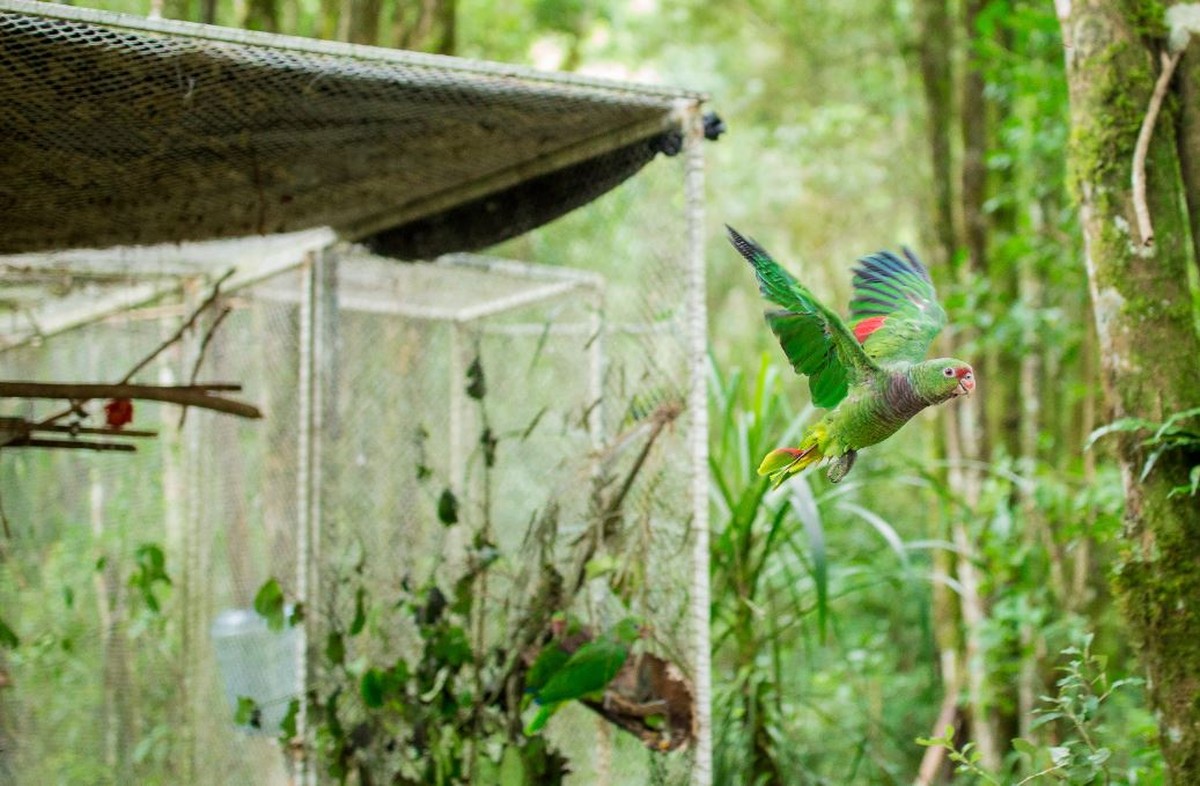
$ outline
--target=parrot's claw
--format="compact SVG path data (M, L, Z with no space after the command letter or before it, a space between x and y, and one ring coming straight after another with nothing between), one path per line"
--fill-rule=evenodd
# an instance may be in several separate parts
M857 455L857 451L850 450L832 462L828 471L827 476L830 482L835 484L839 482L848 474L856 460Z

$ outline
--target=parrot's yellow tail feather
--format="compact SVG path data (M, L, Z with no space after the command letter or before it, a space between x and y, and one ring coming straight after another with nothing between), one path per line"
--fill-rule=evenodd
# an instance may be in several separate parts
M760 476L769 476L773 488L778 486L790 476L819 461L823 456L816 444L812 444L806 448L782 448L772 451L764 458L757 471Z

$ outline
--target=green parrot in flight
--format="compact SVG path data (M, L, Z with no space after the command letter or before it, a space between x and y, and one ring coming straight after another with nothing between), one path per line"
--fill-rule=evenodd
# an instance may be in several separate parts
M972 366L955 358L922 359L947 320L925 266L906 248L903 259L887 251L861 258L853 273L849 326L769 256L761 246L727 226L730 243L754 268L762 296L781 308L766 313L766 320L795 371L808 377L814 406L832 410L805 431L798 447L775 449L764 458L758 470L777 487L790 476L824 459L830 459L829 480L837 484L850 470L860 449L885 441L922 409L972 392L976 386Z
M599 699L625 663L634 644L642 634L641 621L635 617L625 617L598 637L584 644L567 657L563 658L559 647L552 641L544 652L553 665L548 663L539 668L540 656L531 669L539 673L527 687L539 707L536 714L525 727L525 735L532 735L541 730L549 719L565 702L581 699Z

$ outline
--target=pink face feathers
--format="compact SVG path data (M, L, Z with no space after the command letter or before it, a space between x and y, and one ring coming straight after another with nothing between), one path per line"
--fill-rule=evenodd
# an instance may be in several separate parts
M974 390L975 386L975 381L972 368L964 365L955 369L954 373L959 382L959 386L963 395L968 394Z

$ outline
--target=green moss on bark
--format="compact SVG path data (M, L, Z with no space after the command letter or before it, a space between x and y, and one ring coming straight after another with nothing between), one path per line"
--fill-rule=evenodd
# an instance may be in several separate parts
M1118 64L1131 59L1132 45L1126 42L1107 42L1101 51L1094 56L1101 75L1097 83L1090 91L1093 101L1106 107L1105 112L1088 116L1072 124L1069 149L1070 153L1069 169L1072 192L1077 200L1083 201L1082 184L1102 182L1112 176L1114 171L1127 168L1131 160L1144 115L1144 104L1140 105L1130 93L1129 81L1149 78L1149 68L1137 69L1143 72L1120 75L1129 68L1119 68ZM1105 199L1104 193L1097 198Z
M1090 274L1108 392L1114 417L1134 416L1156 421L1195 404L1200 391L1200 351L1186 279L1192 256L1187 219L1180 207L1180 172L1170 106L1159 116L1146 165L1148 206L1157 239L1153 249L1137 247L1131 232L1134 216L1130 181L1134 148L1154 83L1163 10L1161 2L1095 0L1077 4L1069 28L1085 33L1069 57L1072 107L1071 183L1082 206L1091 267ZM1174 783L1200 783L1200 506L1191 498L1170 495L1171 489L1185 481L1189 463L1181 456L1163 456L1144 482L1138 479L1146 458L1138 436L1126 435L1117 448L1125 469L1127 504L1126 540L1114 577L1114 589L1150 678L1150 697L1159 716L1163 752Z
M1144 38L1165 38L1167 31L1165 21L1166 4L1158 0L1123 0L1121 6L1132 31L1138 36Z

